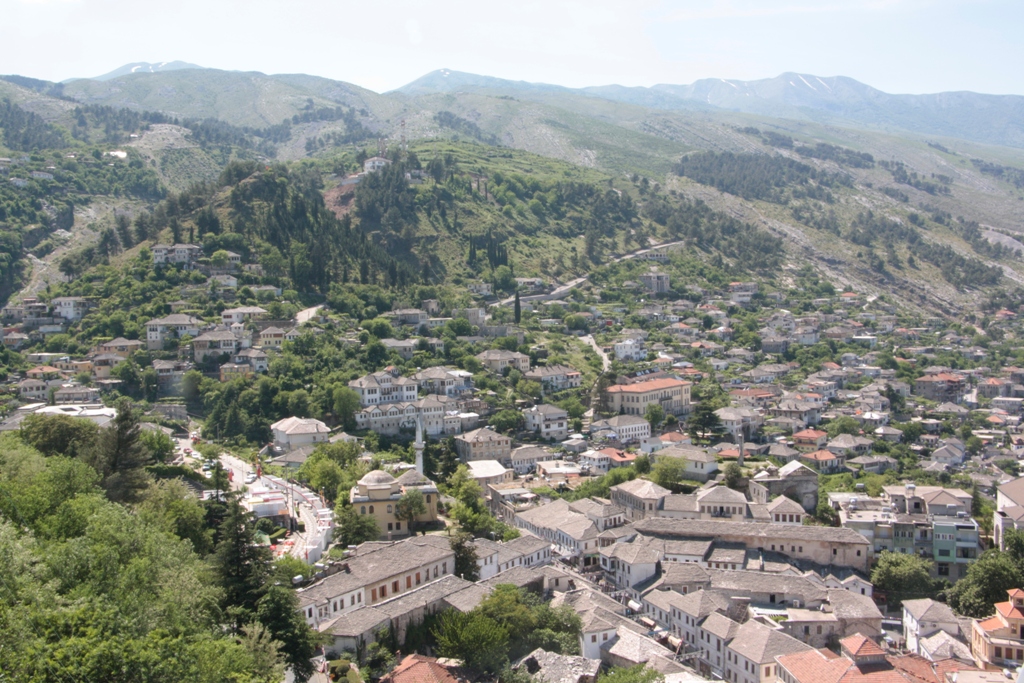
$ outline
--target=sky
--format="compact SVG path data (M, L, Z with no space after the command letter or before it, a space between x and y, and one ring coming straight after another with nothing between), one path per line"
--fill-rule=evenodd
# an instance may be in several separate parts
M101 75L129 62L185 61L212 68L273 73L305 73L350 82L382 93L439 68L573 87L612 84L648 86L658 83L688 84L700 78L759 79L790 71L825 76L845 75L891 93L923 93L962 90L1000 94L1024 94L1024 42L1018 38L1024 23L1024 2L1013 0L525 0L514 2L439 0L189 0L0 0L0 72L53 80Z

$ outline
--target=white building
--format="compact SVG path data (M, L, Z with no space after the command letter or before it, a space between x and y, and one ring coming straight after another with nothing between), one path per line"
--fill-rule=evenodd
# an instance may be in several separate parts
M526 429L533 432L543 439L552 440L562 440L568 437L568 412L554 405L542 404L523 410Z
M315 419L307 418L289 417L274 423L271 427L275 446L279 447L286 451L289 451L302 446L327 442L329 438L329 428L322 422Z

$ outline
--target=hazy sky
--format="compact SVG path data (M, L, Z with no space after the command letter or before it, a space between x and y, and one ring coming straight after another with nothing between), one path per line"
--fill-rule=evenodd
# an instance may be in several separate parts
M517 2L438 0L132 0L0 0L0 71L53 80L99 75L129 62L182 60L209 67L277 73L306 73L347 81L379 91L390 90L437 68L447 68L508 78L568 85L687 83L706 77L756 79L792 70L822 76L847 75L889 92L919 93L952 90L1024 94L1024 3L1020 0L521 0Z

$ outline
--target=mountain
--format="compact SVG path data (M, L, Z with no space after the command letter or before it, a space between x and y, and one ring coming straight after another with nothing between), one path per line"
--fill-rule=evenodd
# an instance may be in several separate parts
M180 70L195 69L203 69L204 67L182 61L175 61L155 63L141 62L129 63L105 74L93 77L87 80L105 81L126 75L140 73L157 73ZM68 79L71 80L81 80L79 79Z
M722 110L803 121L959 138L984 143L1024 148L1024 97L1015 95L992 95L969 92L951 92L921 95L889 94L847 77L820 77L808 74L786 73L774 78L751 81L704 79L688 85L659 84L651 87L599 86L576 89L493 78L443 69L432 72L394 91L414 96L443 93L487 92L529 99L549 99L553 95L583 95L642 107L673 111L699 111Z

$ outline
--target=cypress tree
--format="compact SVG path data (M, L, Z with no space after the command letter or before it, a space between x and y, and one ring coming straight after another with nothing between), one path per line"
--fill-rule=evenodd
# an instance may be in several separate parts
M514 301L514 320L516 324L519 324L521 320L521 311L520 296L518 291L516 291Z

